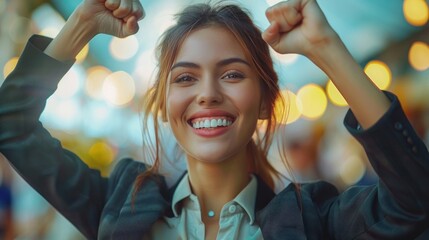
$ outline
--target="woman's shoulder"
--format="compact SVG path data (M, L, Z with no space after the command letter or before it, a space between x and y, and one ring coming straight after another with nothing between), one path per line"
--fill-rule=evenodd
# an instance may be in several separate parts
M143 162L130 158L123 158L119 160L118 160L116 164L115 164L111 173L109 177L110 180L115 182L120 178L126 177L126 178L131 180L134 181L137 176L142 173L146 172L150 167L149 165Z

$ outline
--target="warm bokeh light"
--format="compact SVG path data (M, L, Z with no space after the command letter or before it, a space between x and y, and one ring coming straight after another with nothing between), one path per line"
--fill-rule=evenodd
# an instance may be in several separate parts
M349 157L341 164L339 174L342 181L347 185L352 185L356 183L362 178L366 171L364 162L363 161L359 156L353 155Z
M111 73L112 72L108 69L102 66L95 66L87 70L87 78L85 84L85 90L87 94L93 98L98 100L103 99L103 92L102 92L104 81Z
M109 46L110 52L114 58L118 59L119 60L126 60L132 58L137 52L139 47L139 43L137 39L134 35L132 35L126 38L121 38L113 37L111 42Z
M76 64L75 66L71 68L61 80L58 85L58 87L55 93L56 96L62 98L70 98L77 94L81 87L81 83L82 83L84 78L84 74L82 74L79 70L81 69L79 69Z
M429 16L429 12L428 5L424 0L404 0L403 6L403 10L405 18L407 22L414 26L422 26L426 24L428 20Z
M84 61L86 58L89 52L89 44L86 44L84 47L79 53L76 57L76 63L80 63Z
M323 115L327 107L327 98L323 88L318 85L314 84L309 84L302 87L297 93L297 97L300 101L302 105L302 110L301 108L302 115L306 117L311 119L315 119Z
M277 118L281 124L289 124L295 122L301 115L300 108L300 103L296 96L293 92L287 90L286 90L281 91L282 98L283 96L285 107L281 104L280 100L276 103L275 112Z
M423 42L416 42L414 43L413 43L409 51L409 55L408 56L410 65L415 69L419 71L423 71L428 69L429 67L429 45Z
M386 90L390 86L392 77L391 71L389 67L383 62L378 60L372 60L365 66L364 70L368 77L373 81L376 86L382 90Z
M16 66L19 58L18 57L14 57L9 60L8 60L4 66L3 71L3 75L5 79L13 70Z
M330 100L334 105L341 106L347 106L348 104L344 98L336 87L333 83L332 80L328 80L326 87L326 91L328 96Z
M103 86L103 95L105 100L113 105L117 106L121 106L127 104L134 98L135 94L135 86L133 78L127 73L123 71L119 71L111 74L105 79Z
M110 145L102 141L99 141L95 143L90 147L89 154L93 162L94 163L98 166L105 167L109 166L113 161L115 157L115 155L114 151Z

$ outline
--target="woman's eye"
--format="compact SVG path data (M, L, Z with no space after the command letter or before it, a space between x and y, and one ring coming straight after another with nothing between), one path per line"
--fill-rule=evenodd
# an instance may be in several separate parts
M223 77L223 79L240 79L244 78L244 75L240 73L236 72L230 72L226 73Z
M189 75L181 75L177 77L174 81L174 83L180 83L191 82L195 79Z

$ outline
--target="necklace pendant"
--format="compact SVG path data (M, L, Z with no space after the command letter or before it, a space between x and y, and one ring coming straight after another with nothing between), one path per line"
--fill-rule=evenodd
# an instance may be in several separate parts
M212 218L213 216L214 218L215 214L213 210L209 210L211 211L208 211L208 217Z

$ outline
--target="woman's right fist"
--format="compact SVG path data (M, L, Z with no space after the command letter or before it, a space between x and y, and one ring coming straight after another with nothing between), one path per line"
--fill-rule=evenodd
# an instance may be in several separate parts
M84 22L92 31L94 35L99 33L103 33L123 38L136 33L138 30L138 26L137 21L144 17L144 10L139 0L84 0L78 7L75 12L83 23Z

